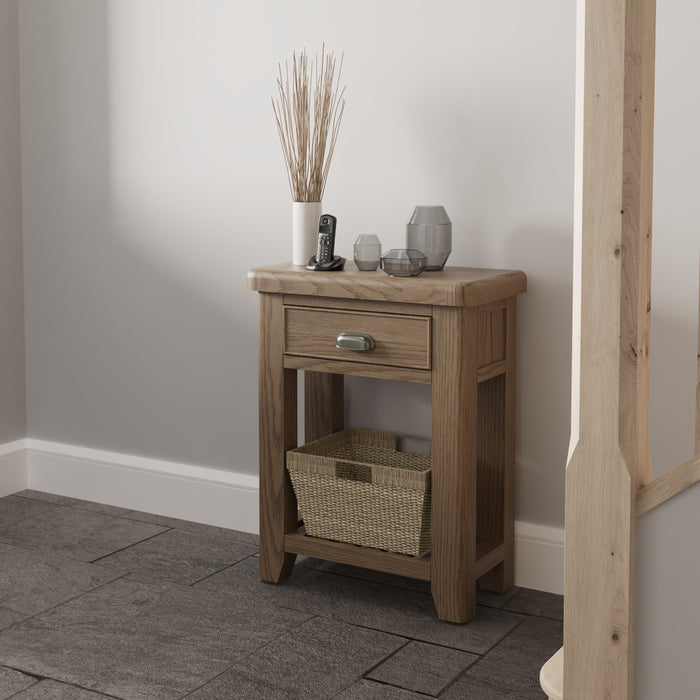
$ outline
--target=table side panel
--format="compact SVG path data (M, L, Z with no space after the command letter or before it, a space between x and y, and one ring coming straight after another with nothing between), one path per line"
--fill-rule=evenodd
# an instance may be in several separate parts
M260 488L260 573L263 580L277 582L290 573L294 563L295 555L284 552L284 534L297 528L297 505L290 479L285 467L286 451L295 447L297 443L297 380L296 371L283 368L283 311L282 300L279 295L260 294L259 321L259 466Z
M499 308L488 307L479 310L478 328L477 332L478 342L478 354L477 367L481 368L505 360L506 352L506 313L505 304Z
M433 318L434 352L432 391L433 402L432 419L432 521L433 536L431 589L438 614L441 619L453 622L467 622L475 613L476 561L477 415L477 349L478 310L435 307Z
M505 375L503 374L480 384L478 388L477 429L477 538L499 542L504 542L504 507L503 498L505 478Z

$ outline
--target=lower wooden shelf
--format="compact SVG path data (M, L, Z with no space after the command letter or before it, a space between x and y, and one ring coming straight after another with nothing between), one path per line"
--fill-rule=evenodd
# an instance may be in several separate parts
M286 552L317 558L427 581L431 581L431 552L419 557L409 556L346 543L338 542L307 536L303 525L296 532L285 535L284 544ZM503 543L480 541L477 545L476 578L480 577L503 561L505 548Z
M414 557L351 544L338 542L307 536L302 526L297 532L285 535L285 551L291 553L298 554L403 576L430 581L430 552L421 557Z

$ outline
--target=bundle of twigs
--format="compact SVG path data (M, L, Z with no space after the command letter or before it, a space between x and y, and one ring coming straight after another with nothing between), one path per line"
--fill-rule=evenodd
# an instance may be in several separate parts
M342 55L336 79L336 59L332 53L326 55L324 45L320 59L309 66L309 59L305 48L298 58L295 52L292 59L291 83L289 66L286 60L284 77L280 63L277 82L279 97L272 102L285 161L293 202L321 202L324 192L328 173L345 105L344 99L345 85L341 90L339 84L342 68Z

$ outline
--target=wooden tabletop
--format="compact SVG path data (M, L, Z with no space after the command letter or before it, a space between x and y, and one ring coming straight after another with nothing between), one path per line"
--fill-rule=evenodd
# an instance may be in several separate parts
M287 263L256 268L248 271L247 286L249 290L261 292L424 304L443 306L477 306L524 293L527 287L527 277L522 271L453 267L446 267L440 271L427 271L416 277L392 277L380 270L372 271L359 271L353 262L347 261L344 270L328 272L314 271Z

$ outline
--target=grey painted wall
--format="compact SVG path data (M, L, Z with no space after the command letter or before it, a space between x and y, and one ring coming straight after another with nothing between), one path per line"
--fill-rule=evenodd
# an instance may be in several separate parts
M26 436L23 281L20 134L18 0L0 0L0 445Z
M563 466L568 441L573 153L574 4L543 1L507 4L443 0L437 3L361 0L345 4L321 2L244 2L28 0L21 5L23 144L27 313L28 419L32 437L252 473L257 472L257 299L244 288L248 268L291 259L291 202L270 102L278 63L302 47L344 49L348 104L323 204L339 218L339 252L347 256L358 233L377 232L387 248L401 246L409 214L417 203L444 203L454 223L454 265L522 268L529 274L530 290L520 303L519 354L518 519L557 525L563 524ZM404 387L381 381L348 381L349 422L430 433L430 399L423 387Z
M692 36L700 21L700 5L678 2L658 3L656 81L653 265L652 284L651 393L650 427L654 477L690 458L694 450L694 420L698 310L698 261L700 253L700 226L698 217L700 144L697 127L700 110L700 93L687 85L697 83L698 59ZM683 700L700 697L700 667L697 662L697 651L700 647L700 606L696 595L700 571L700 485L695 485L684 493L641 517L638 522L637 649L635 697L639 700Z
M696 656L700 647L700 607L697 601L698 580L700 580L700 540L698 536L700 492L700 484L696 484L677 497L641 517L638 523L637 630L636 638L637 650L635 697L639 700L687 700L700 696L700 667Z
M525 269L530 288L519 304L517 519L562 527L564 467L569 435L575 2L489 3L445 0L435 3L361 0L351 3L300 2L153 1L27 0L21 6L21 62L29 432L33 437L251 473L257 472L257 299L244 288L248 268L290 258L290 199L270 103L277 63L302 46L344 49L348 104L323 206L339 216L339 252L348 256L358 233L377 232L387 248L402 245L405 224L415 203L444 203L454 222L453 264ZM693 64L680 53L692 44L691 27L677 7L659 7L659 59L652 376L653 447L657 472L684 459L691 442L698 241L693 204L698 157L693 96L679 67ZM429 434L430 400L427 388L348 378L348 423Z

